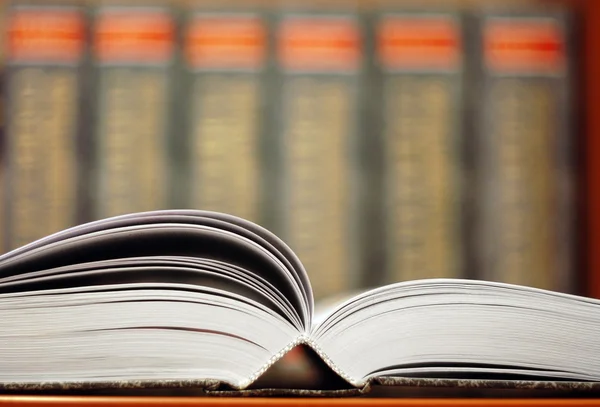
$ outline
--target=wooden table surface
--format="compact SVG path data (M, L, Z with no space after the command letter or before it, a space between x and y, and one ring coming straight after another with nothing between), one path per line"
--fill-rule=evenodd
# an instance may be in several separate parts
M574 406L600 406L600 398L596 399L437 399L413 399L409 398L383 399L355 398L217 398L195 397L126 397L82 396L12 396L0 396L0 405L40 407L71 407L75 406L114 407L120 406L125 407L158 406L183 407L199 406L206 407L245 406L339 406L343 405L354 406L382 406L421 407L432 406L449 407L466 406L470 407L483 406L489 407L510 406L543 407Z

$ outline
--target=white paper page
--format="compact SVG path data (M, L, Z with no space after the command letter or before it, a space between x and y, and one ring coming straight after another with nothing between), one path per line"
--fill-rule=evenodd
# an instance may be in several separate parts
M500 369L506 374L520 374L525 370L532 374L583 380L600 380L600 301L525 287L468 280L437 279L400 283L380 288L360 295L348 301L313 331L313 339L319 348L352 383L360 386L369 378L384 372L402 375L428 371L434 373L431 377L439 377L442 372L493 373Z
M21 294L0 294L0 307L3 317L3 329L0 333L0 381L4 383L20 382L60 381L86 381L213 378L225 380L235 386L244 386L271 358L295 339L300 333L276 313L259 304L217 289L205 289L201 292L195 290L197 286L171 285L166 289L160 284L133 284L128 287L114 286L108 290L75 288L51 291L43 296L25 296Z
M147 235L141 230L156 230L160 228L171 227L174 234L183 234L186 229L196 229L200 235L204 235L204 244L212 247L213 251L223 251L231 244L242 245L264 258L265 262L259 265L249 264L238 264L245 268L263 272L277 267L278 271L267 279L277 285L294 306L303 321L310 321L312 314L312 295L305 271L294 253L277 237L265 229L245 220L228 215L202 211L178 210L149 212L120 216L75 227L40 240L24 247L0 256L0 277L9 277L15 273L54 267L80 261L86 262L98 260L98 258L88 259L84 257L74 258L69 254L81 251L79 245L84 244L92 237L96 240L106 236L115 236L125 231L131 231L138 239ZM48 257L63 258L63 264L46 264ZM246 258L239 253L226 260L237 264L239 259ZM152 249L163 255L169 255L168 251L156 245ZM136 257L136 253L126 253L120 257ZM104 244L111 244L110 239L103 239ZM203 246L198 244L198 249L202 254ZM119 250L113 245L111 250ZM217 237L211 240L208 235ZM185 247L186 239L181 242ZM126 245L133 242L123 241Z
M0 256L0 277L4 267L9 261L47 245L83 235L91 234L111 229L160 223L170 223L203 225L208 226L239 235L256 243L264 248L276 257L290 273L291 278L295 280L301 291L303 315L304 320L310 320L313 312L313 297L308 276L301 263L293 251L278 237L269 231L253 223L231 215L216 212L192 210L165 210L128 214L79 225L46 237Z

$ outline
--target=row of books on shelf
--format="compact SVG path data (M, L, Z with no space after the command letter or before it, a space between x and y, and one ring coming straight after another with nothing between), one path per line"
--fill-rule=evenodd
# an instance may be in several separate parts
M426 277L475 277L567 291L573 291L574 188L572 87L573 61L571 17L566 10L528 7L410 8L402 3L381 5L320 3L296 5L208 2L193 4L155 3L68 4L49 2L8 4L5 9L3 181L2 246L7 250L81 222L136 211L181 207L227 212L259 223L281 235L301 257L311 277L317 298L361 286Z

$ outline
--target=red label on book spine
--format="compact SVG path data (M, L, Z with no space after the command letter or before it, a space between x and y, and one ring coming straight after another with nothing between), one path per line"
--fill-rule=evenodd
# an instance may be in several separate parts
M13 62L76 63L82 56L84 41L84 23L82 14L78 10L40 9L18 9L13 11L8 22L8 31L7 46L9 59Z
M485 62L488 69L500 73L535 73L558 74L564 71L565 65L565 40L563 30L555 20L544 18L516 19L512 18L490 18L484 28L484 48Z
M388 16L382 19L377 30L377 50L380 63L387 69L393 69L410 70L415 69L440 70L457 69L460 62L460 45L461 41L458 24L455 20L449 17L422 17Z
M259 17L247 15L231 16L199 16L193 18L188 27L185 38L185 52L186 60L190 67L198 69L256 69L262 66L265 58L266 38L265 28Z
M359 29L355 21L349 18L327 18L293 17L283 21L279 29L278 53L280 62L284 69L303 71L342 71L355 70L359 67L360 59L361 45Z
M174 33L173 22L168 13L162 11L116 10L107 10L99 14L94 35L95 55L100 62L125 63L129 62L138 63L163 63L171 59L173 51Z

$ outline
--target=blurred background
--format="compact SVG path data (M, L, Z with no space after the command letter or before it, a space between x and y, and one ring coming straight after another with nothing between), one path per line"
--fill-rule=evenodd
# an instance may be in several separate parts
M586 107L583 91L591 82L583 75L585 11L592 1L374 1L338 0L304 1L156 0L2 2L2 153L1 246L4 252L78 223L130 212L169 208L191 208L228 212L256 222L277 233L296 251L308 270L317 300L386 283L430 277L466 277L508 282L588 295L599 295L587 273L584 154L588 135L582 121Z

